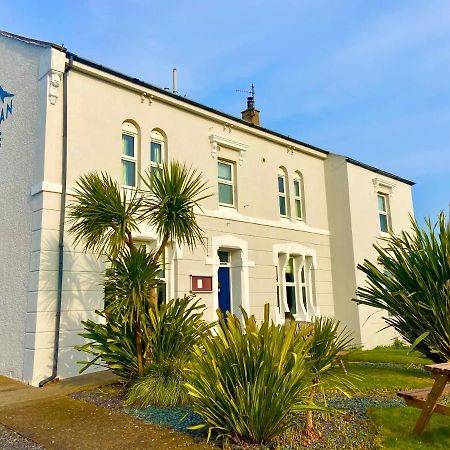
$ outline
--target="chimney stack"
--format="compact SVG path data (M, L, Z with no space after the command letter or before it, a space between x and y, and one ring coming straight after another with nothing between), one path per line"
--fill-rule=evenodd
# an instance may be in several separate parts
M247 109L241 112L243 120L254 124L255 125L259 126L260 122L259 119L259 115L260 111L256 109L255 110L254 100L254 96L249 96L251 97L247 97Z

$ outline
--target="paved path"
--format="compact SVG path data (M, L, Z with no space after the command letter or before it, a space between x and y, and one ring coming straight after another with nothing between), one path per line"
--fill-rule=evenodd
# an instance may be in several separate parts
M89 389L114 382L115 378L107 373L103 375L93 374L66 380L43 388L34 388L0 377L0 423L49 450L141 450L211 449L208 445L197 444L189 437L178 432L136 419L121 413L98 407L92 404L67 397L69 393Z

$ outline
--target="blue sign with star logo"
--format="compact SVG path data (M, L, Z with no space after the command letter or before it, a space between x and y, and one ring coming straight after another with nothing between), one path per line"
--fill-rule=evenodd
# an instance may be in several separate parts
M12 115L13 111L13 97L16 95L11 93L6 90L1 86L0 87L0 125L5 121Z

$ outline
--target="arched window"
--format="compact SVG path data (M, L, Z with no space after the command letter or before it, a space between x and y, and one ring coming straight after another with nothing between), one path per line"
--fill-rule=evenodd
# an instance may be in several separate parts
M289 211L288 190L287 175L285 170L280 167L278 171L278 176L277 180L278 188L279 209L279 213L281 217L289 217Z
M162 132L156 129L151 131L150 154L150 166L152 172L159 169L165 161L165 151L166 141L164 136Z
M121 158L122 172L122 185L126 187L137 187L137 167L138 145L138 131L135 125L129 122L124 122L122 125L122 154Z
M303 178L300 172L296 171L294 178L294 190L295 212L297 220L304 220L305 216L304 211L304 203L303 182Z

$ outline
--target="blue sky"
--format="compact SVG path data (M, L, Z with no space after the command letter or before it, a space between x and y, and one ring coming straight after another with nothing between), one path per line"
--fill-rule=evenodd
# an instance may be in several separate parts
M450 1L354 0L249 0L243 1L189 0L158 1L148 0L97 0L49 1L2 0L0 28L19 34L64 44L70 51L162 87L171 85L171 68L177 66L179 73L179 90L182 95L237 116L245 105L245 94L235 92L255 82L257 107L261 110L261 125L328 150L344 154L417 182L413 190L416 216L436 215L439 210L448 208L450 200Z

